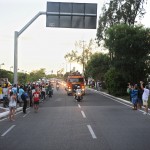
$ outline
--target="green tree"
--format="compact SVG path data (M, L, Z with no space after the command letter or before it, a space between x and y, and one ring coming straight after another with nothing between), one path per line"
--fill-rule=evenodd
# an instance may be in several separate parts
M105 83L109 94L111 94L117 96L125 95L126 93L126 87L127 89L126 84L127 86L126 77L125 79L123 75L122 77L122 75L119 71L112 67L107 71L107 73L105 75Z
M76 61L77 57L77 51L73 50L69 53L68 53L63 57L67 60L66 61L70 63L70 73L71 71L71 63Z
M29 78L29 74L20 72L18 72L18 84L26 84L30 81Z
M117 25L112 27L108 29L106 33L105 46L114 54L112 59L111 64L117 70L124 76L126 77L128 81L131 81L136 82L140 80L146 79L146 75L150 72L148 62L149 64L150 56L150 30L149 28L145 28L141 26L130 26L123 24L119 25Z
M105 39L105 31L110 27L116 24L124 23L125 24L130 25L134 25L136 21L136 18L139 16L140 19L145 13L144 4L145 4L147 0L110 0L110 2L103 5L102 12L99 18L99 20L97 32L97 42L99 46L101 41L101 40Z
M13 72L1 69L0 70L0 78L8 78L8 81L11 83L13 83Z
M87 77L91 77L96 80L100 80L103 81L104 79L104 75L107 71L109 68L109 58L107 54L98 53L94 53L96 54L93 54L88 62L86 67L85 70L85 76Z
M92 54L93 47L92 46L94 45L94 41L91 39L87 45L85 42L86 41L80 41L75 43L76 49L81 49L79 50L83 52L78 52L77 50L73 50L69 53L68 53L64 56L67 61L68 59L68 62L73 63L71 62L76 62L82 65L83 67L83 73L85 69L85 67Z
M42 78L45 77L46 77L45 70L45 68L41 68L40 70L36 70L31 72L30 75L30 81L33 81L31 82L36 81L37 81Z

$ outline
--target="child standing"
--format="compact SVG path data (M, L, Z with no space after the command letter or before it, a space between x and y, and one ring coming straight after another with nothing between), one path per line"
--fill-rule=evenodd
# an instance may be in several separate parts
M9 111L10 109L9 116L9 120L11 121L15 121L15 116L16 102L16 94L15 94L12 92L10 92L10 96L9 105Z

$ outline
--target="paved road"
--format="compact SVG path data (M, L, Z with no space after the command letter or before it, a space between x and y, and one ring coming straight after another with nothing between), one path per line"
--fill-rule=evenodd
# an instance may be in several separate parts
M54 91L54 96L50 99L48 98L44 103L40 104L40 109L38 113L34 113L33 108L29 109L27 115L21 113L17 115L15 122L10 122L6 119L7 120L0 121L0 149L9 150L15 149L16 150L82 150L142 150L150 150L150 115L145 116L139 111L133 111L128 103L126 104L118 102L114 99L111 99L98 93L88 90L86 95L84 97L84 101L79 103L74 100L72 96L67 96L66 92L62 88L58 91Z

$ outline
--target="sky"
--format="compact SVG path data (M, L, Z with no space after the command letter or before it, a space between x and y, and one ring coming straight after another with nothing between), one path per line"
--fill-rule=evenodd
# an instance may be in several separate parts
M95 39L97 30L95 29L80 29L58 28L52 28L46 27L46 16L42 15L37 19L19 36L18 41L18 67L19 71L24 72L30 72L34 70L38 70L41 68L45 68L47 74L51 74L52 69L54 73L62 68L66 71L70 70L69 64L65 61L64 56L69 52L75 48L75 41L84 41L88 43L90 39ZM14 61L14 31L20 31L38 12L42 11L46 11L47 0L0 0L0 64L4 63L5 64L0 66L2 67L0 68L13 71ZM53 2L69 2L92 3L98 3L97 18L97 22L101 12L101 8L105 0L50 0ZM148 0L148 3L145 8L147 12L145 16L141 21L146 27L150 27L150 20L149 22L150 14L150 0ZM72 67L76 67L76 70L82 71L82 67L76 64L72 64Z

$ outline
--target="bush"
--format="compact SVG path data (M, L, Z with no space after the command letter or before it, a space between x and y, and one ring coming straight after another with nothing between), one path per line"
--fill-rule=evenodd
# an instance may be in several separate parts
M107 89L109 94L116 95L114 96L119 96L126 95L126 87L127 89L126 84L127 83L125 78L124 75L123 75L116 70L115 68L110 68L112 69L109 69L105 75L105 80Z

